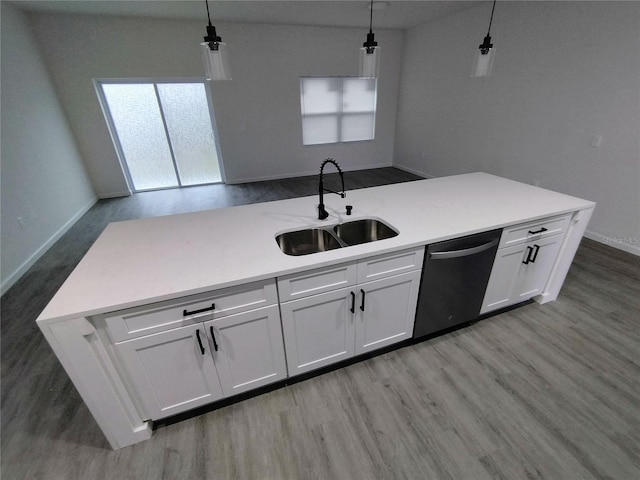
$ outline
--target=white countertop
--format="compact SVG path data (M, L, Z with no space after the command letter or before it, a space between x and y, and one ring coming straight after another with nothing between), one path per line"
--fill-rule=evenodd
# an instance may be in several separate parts
M323 266L430 243L555 215L593 207L592 202L483 173L468 174L348 191L345 199L333 194L325 194L324 199L330 217L323 221L317 220L318 196L314 196L221 209L113 223L107 227L38 318L42 322L82 317L203 292ZM399 235L390 239L303 256L288 256L280 250L275 240L277 234L314 225L330 225L363 217L378 217L399 231ZM344 206L353 205L353 214L346 217Z

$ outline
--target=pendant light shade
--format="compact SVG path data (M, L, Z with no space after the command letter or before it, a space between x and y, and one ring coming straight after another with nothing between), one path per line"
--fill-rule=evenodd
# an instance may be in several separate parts
M370 29L365 42L360 50L359 75L362 78L377 78L379 70L379 48L372 31L373 0L371 0L370 9Z
M483 43L478 47L479 49L474 60L473 68L471 74L472 77L477 77L490 76L492 71L495 54L495 50L491 41L490 31L495 7L496 0L494 0L490 20L488 32L484 39Z
M204 38L204 42L200 44L203 55L203 62L205 69L206 79L215 81L224 80L231 80L231 71L229 65L228 58L227 45L223 43L221 37L217 35L215 27L211 23L208 4L208 0L205 0L207 11L208 21L207 30L207 34Z

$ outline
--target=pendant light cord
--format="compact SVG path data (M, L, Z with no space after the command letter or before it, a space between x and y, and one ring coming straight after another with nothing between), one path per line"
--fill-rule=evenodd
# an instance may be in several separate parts
M210 15L209 10L208 0L205 0L207 12L209 26L213 25L212 24L210 19Z
M372 23L373 5L373 0L371 0L370 9L370 32L368 33L372 33ZM495 0L494 1L495 3Z
M489 27L488 31L487 36L490 36L490 31L492 23L492 21L494 13L496 2L496 0L494 0L493 3L491 15L490 20Z

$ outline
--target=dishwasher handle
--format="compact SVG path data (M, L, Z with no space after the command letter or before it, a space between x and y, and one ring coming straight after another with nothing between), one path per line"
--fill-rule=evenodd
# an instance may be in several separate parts
M458 250L438 252L429 252L429 258L433 260L443 260L447 259L463 257L473 255L487 250L495 246L499 242L500 238L496 238L484 244L475 247Z

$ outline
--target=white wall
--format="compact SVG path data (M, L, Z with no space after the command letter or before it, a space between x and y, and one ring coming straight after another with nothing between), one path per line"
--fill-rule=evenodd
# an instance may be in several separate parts
M233 81L212 83L213 100L227 180L229 183L316 173L323 159L331 155L346 169L369 168L392 165L397 98L401 60L402 31L376 31L376 39L384 49L379 89L376 141L326 146L302 146L299 94L299 77L306 75L356 75L358 62L357 53L366 35L362 29L333 29L306 27L235 24L216 24L217 30L230 49ZM43 14L30 14L33 25L67 112L82 153L88 164L94 185L100 196L126 194L128 189L92 85L92 78L203 77L203 70L199 45L205 32L205 21L195 21Z
M1 160L1 222L2 234L1 257L1 289L3 293L95 202L96 198L66 119L32 35L25 15L7 2L1 2L1 56L2 60L1 81L1 123L2 129ZM24 226L19 225L19 217Z
M640 2L537 2L497 2L492 32L496 53L493 75L486 78L470 78L473 55L486 33L491 6L485 4L410 30L406 33L394 163L431 177L474 171L484 171L588 199L598 203L589 227L589 236L640 255ZM603 137L600 148L590 146L595 134Z

